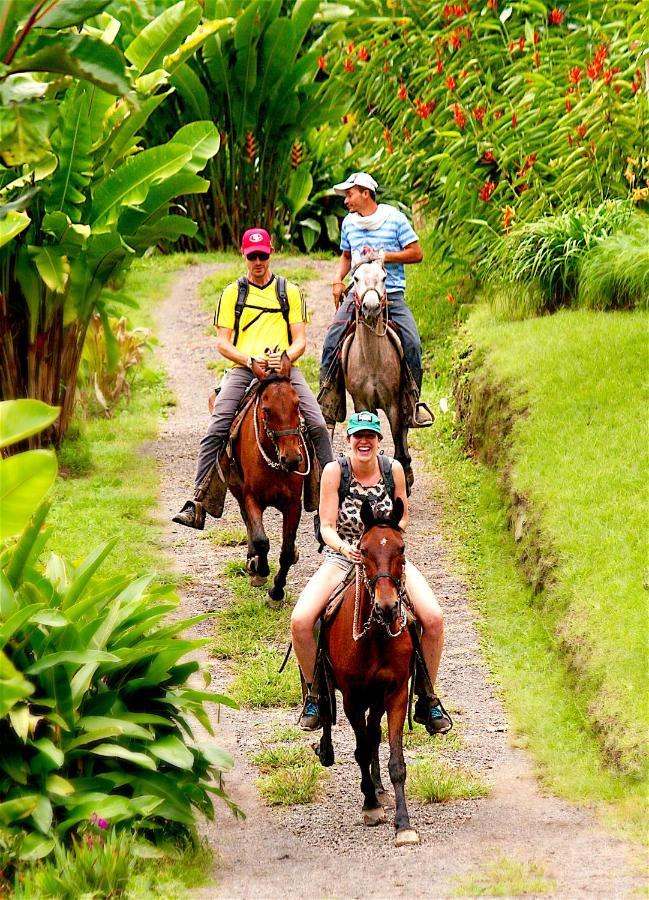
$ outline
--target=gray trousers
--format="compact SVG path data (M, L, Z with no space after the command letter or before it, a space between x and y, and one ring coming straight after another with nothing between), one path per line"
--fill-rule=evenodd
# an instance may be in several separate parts
M197 490L211 469L228 438L234 417L246 390L254 377L250 369L237 366L230 370L217 397L208 430L200 443L195 484ZM320 408L303 375L299 369L293 366L290 375L291 383L298 395L300 409L319 462L322 468L334 458L328 431Z
M409 368L419 388L421 388L422 374L421 342L417 326L412 312L405 301L404 292L395 292L387 295L390 302L389 311L389 318L399 326L405 361ZM341 339L354 313L354 300L350 297L339 308L325 336L322 352L320 376L321 384L324 379L336 355Z

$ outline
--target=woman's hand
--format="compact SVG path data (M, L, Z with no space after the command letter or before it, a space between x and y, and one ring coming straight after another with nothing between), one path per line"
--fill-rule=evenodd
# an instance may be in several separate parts
M338 552L355 564L359 564L361 561L361 551L346 541L341 541L340 548Z

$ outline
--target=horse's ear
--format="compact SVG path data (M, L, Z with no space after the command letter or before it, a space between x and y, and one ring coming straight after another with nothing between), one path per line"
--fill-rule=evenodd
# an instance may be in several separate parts
M257 361L253 357L251 368L254 376L260 381L264 378L266 373L265 369L261 367Z
M361 520L367 531L374 523L375 519L372 507L370 503L367 499L364 499L362 503L360 512Z
M397 497L394 502L392 511L391 516L391 521L398 525L401 520L403 516L404 510L404 505L403 501L401 497Z
M281 358L281 366L279 372L280 375L288 377L290 373L292 363L286 351L283 351Z

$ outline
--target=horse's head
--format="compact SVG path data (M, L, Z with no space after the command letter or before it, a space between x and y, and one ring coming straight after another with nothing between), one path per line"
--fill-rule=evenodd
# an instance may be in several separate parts
M403 587L405 563L405 545L399 523L403 515L404 509L402 498L396 498L389 518L376 518L369 500L364 500L361 507L361 517L365 530L359 545L362 558L362 568L367 586L373 602L375 616L383 619L388 625L395 621L399 613L401 592Z
M291 362L285 351L282 355L282 364L279 371L264 370L253 360L252 372L260 383L256 413L262 430L272 445L280 467L289 472L298 471L304 464L304 445L301 435L302 423L300 413L298 396L290 381Z
M367 260L362 257L358 259L354 272L354 292L356 304L360 315L371 326L375 326L386 300L386 273L382 251L377 258Z

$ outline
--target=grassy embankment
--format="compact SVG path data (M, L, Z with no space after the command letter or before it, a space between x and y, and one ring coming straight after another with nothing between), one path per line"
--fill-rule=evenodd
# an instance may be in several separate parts
M637 836L643 833L644 799L642 744L647 725L645 648L647 628L641 569L646 559L646 442L643 398L646 364L646 315L573 312L515 323L497 322L486 307L452 304L447 294L454 289L453 275L439 278L439 259L429 246L429 262L409 272L409 298L419 322L430 363L426 389L439 417L434 428L415 436L432 469L443 475L435 490L442 509L443 524L479 612L484 648L522 743L532 749L543 780L562 797L607 802L616 819ZM495 469L471 458L453 426L453 348L465 359L458 396L471 399L471 440L495 465ZM468 323L457 338L456 325L468 316Z

